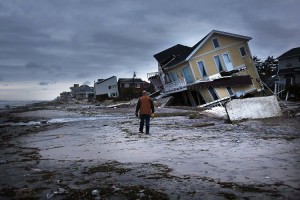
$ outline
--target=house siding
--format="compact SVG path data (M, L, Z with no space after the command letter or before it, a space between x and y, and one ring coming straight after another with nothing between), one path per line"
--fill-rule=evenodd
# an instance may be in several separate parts
M252 60L252 56L249 47L247 43L244 39L236 38L228 36L223 35L213 34L206 42L191 58L190 64L195 76L195 80L198 81L204 80L199 70L197 62L198 64L199 60L204 62L206 71L208 76L211 76L215 74L219 73L214 60L214 56L219 55L222 66L225 68L224 60L222 55L225 53L229 53L233 66L233 69L237 69L242 66L246 66L246 70L242 71L237 74L242 75L249 75L253 77L259 78L256 68ZM226 88L215 88L216 91L220 98L223 98L229 96ZM212 42L212 38L217 38L218 38L220 45L220 49L214 49ZM260 90L261 86L257 80L251 80L256 90ZM240 47L244 47L247 54L243 58L240 52ZM244 90L249 90L253 86L243 87L243 91ZM233 86L232 89L234 92L242 89L242 88L236 89ZM207 98L205 94L203 97L206 101L212 98L211 97Z
M106 94L109 96L107 97L112 97L113 95L111 94L115 94L117 95L113 97L117 97L119 94L117 84L117 77L114 76L114 77L101 81L103 82L97 83L97 81L94 85L95 93L96 96Z
M178 79L184 79L182 71L183 67L189 66L193 80L192 84L189 80L186 86L187 92L190 90L195 91L200 93L204 100L208 103L215 101L207 88L209 85L213 87L220 100L230 96L226 87L222 85L215 85L211 81L214 79L219 79L223 76L231 76L230 80L235 76L248 75L248 81L240 84L232 84L231 88L234 93L243 89L244 93L256 91L260 91L262 87L259 81L259 76L251 55L250 49L247 42L251 39L250 37L227 33L213 30L213 31L200 41L194 46L190 47L191 51L190 55L187 55L184 62L177 64L171 65L162 72L166 73L175 72ZM204 78L199 69L198 64L199 60L203 62L206 73L206 77ZM219 69L215 62L214 56L219 56L220 61L223 69ZM219 47L215 49L212 39L218 38ZM169 48L161 53L155 55L156 58L167 51L170 55L173 52L168 52ZM241 55L240 48L243 47L246 55ZM176 91L176 89L164 91L167 93ZM174 55L178 55L173 46L172 48ZM180 54L180 50L178 60L185 54ZM190 95L189 99L193 102L193 97ZM236 85L247 85L241 87ZM230 61L229 63L227 55L229 56ZM159 58L157 62L160 62L161 58ZM202 83L203 80L207 84Z

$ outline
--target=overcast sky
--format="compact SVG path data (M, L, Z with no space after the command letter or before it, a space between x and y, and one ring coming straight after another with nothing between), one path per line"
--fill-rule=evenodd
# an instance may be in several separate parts
M147 81L147 73L157 71L157 64L153 55L170 47L177 44L192 46L200 40L213 29L252 37L249 43L252 54L262 58L269 56L277 57L289 49L300 46L300 8L298 0L172 0L153 0L149 1L133 0L0 0L0 99L21 100L35 99L40 100L51 100L58 96L60 92L69 91L69 87L75 83L93 86L93 82L100 78L108 78L114 75L118 78L130 78L136 70L137 77Z

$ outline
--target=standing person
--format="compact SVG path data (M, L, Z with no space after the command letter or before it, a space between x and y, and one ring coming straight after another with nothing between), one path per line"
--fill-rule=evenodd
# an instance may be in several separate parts
M142 133L143 133L144 123L145 120L146 122L146 134L149 134L150 126L150 117L153 113L154 115L154 105L152 99L147 95L147 91L143 90L142 95L139 99L136 108L136 115L138 118L138 113L139 111L140 123L139 132Z

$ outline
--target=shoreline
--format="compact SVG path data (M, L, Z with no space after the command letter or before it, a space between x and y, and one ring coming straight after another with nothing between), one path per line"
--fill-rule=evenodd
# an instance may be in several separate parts
M4 199L17 198L46 199L119 199L197 199L201 198L218 199L257 197L267 199L279 199L286 198L295 199L299 193L300 178L298 174L299 169L300 139L298 119L285 116L273 119L255 120L248 120L233 124L225 123L224 119L211 116L201 111L194 111L169 108L158 108L156 116L151 122L150 136L137 133L139 120L134 117L134 107L108 108L83 104L56 104L50 103L45 105L36 105L17 109L6 114L5 118L13 122L27 122L35 120L71 117L79 117L92 118L98 115L111 117L99 119L60 123L42 123L37 125L1 127L1 152L0 165L2 176L0 183L0 197Z

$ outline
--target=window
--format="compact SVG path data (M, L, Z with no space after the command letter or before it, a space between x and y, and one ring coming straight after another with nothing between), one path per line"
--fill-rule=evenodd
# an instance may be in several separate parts
M189 67L190 66L185 66L187 67L182 68L182 72L186 81L187 84L193 83L193 80L191 71Z
M224 53L223 56L223 58L227 71L229 71L233 70L233 65L229 55L229 53Z
M111 89L111 86L108 86L109 89Z
M221 61L219 55L215 56L214 55L214 60L217 68L219 72L223 71L223 69Z
M234 95L234 94L231 88L230 87L226 87L227 90L231 97L232 96Z
M170 72L170 76L172 81L175 82L173 81L177 81L178 78L175 72Z
M246 51L244 47L240 47L240 52L242 57L243 57L247 56Z
M208 89L214 100L218 100L219 98L217 94L214 89L215 88L209 87L208 88Z
M219 42L217 38L213 38L212 41L215 49L220 47Z
M196 64L198 64L198 67L203 79L207 79L208 77L204 64L204 62L202 61L200 61Z
M124 86L124 88L129 88L130 86L130 84L129 83L125 83Z
M138 84L135 84L135 88L140 88L140 83L136 83Z

